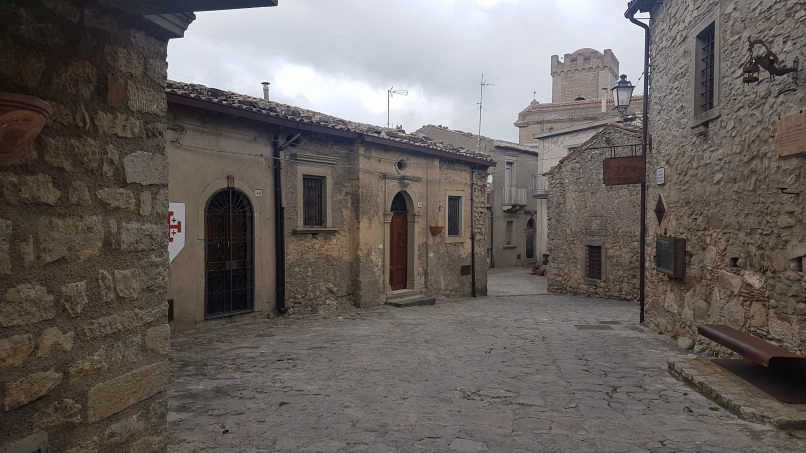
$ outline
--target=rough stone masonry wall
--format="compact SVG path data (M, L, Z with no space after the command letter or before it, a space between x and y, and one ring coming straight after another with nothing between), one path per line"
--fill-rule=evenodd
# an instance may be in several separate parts
M640 185L605 186L603 182L603 159L610 156L610 149L591 149L598 147L640 143L640 134L615 127L606 127L582 148L569 155L549 176L548 221L548 248L550 257L547 283L549 292L574 294L615 299L634 300L638 298L638 273L640 198ZM585 275L585 244L602 246L603 255L603 280L588 280Z
M0 91L40 97L53 105L54 113L38 138L18 156L3 156L0 181L0 451L38 432L54 452L160 451L166 448L169 329L166 317L167 260L165 219L167 214L167 170L164 141L166 43L112 17L73 1L0 1Z
M664 2L653 11L652 38L653 66L650 119L653 148L647 168L651 176L658 167L665 167L666 185L648 184L648 205L650 212L661 196L666 207L666 217L659 227L649 211L647 251L647 324L660 331L694 340L699 323L725 323L804 354L806 343L806 298L803 262L806 251L806 222L803 199L806 194L806 157L803 153L781 158L776 153L777 118L803 110L806 105L806 89L796 87L788 74L768 81L768 73L762 69L760 83L743 84L741 70L748 57L747 38L764 39L784 63L790 65L795 56L804 61L806 14L801 3L763 0L686 2ZM695 25L718 8L720 69L718 75L720 116L707 124L693 127L691 106L693 69L692 41L696 32ZM685 281L675 281L653 270L654 236L665 233L686 238L687 264ZM800 196L782 194L778 187L786 187Z
M355 302L354 281L355 233L357 229L356 209L357 185L354 180L357 174L355 145L349 140L302 134L297 145L286 149L283 165L283 196L285 209L286 265L286 304L291 314L333 313L353 306ZM338 158L338 162L332 165L326 164L318 165L323 169L329 169L334 193L326 195L332 202L332 226L336 231L313 234L293 232L298 227L302 209L298 204L298 189L297 182L298 172L306 173L296 167L312 165L293 160L293 153L319 155L329 158Z

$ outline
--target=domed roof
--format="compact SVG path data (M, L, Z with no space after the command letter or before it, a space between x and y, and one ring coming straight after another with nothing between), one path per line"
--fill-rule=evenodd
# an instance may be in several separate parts
M584 59L591 59L591 57L603 57L602 53L594 49L590 48L583 48L577 50L571 54L572 59L576 59L581 56Z

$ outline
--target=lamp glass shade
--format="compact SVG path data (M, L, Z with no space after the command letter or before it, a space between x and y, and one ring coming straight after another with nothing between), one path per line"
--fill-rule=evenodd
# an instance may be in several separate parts
M626 80L627 76L622 74L619 81L617 83L611 90L613 95L615 106L617 108L625 109L628 108L630 103L635 86L631 82Z

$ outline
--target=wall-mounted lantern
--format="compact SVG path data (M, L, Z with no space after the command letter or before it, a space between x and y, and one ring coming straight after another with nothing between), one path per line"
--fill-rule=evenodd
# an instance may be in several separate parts
M742 83L750 83L759 82L760 67L764 69L769 73L770 81L774 80L775 76L781 76L787 74L792 74L792 78L795 84L798 85L798 73L799 59L795 56L792 66L788 67L781 62L775 53L771 51L768 45L762 39L752 39L748 36L748 48L749 58L743 65L742 69L743 75ZM764 48L764 53L759 55L754 55L754 47L758 45Z
M0 165L4 162L6 158L13 156L38 135L52 111L52 106L39 98L12 93L0 92Z
M627 76L622 74L619 81L617 83L611 90L614 99L615 109L620 113L623 122L626 113L629 107L633 91L635 87L631 82L626 80Z

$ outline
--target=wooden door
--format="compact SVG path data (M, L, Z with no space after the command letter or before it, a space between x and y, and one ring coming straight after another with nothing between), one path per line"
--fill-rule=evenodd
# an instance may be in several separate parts
M408 244L407 237L408 227L407 212L394 212L392 218L390 229L390 285L392 290L406 289L408 272L407 266Z

